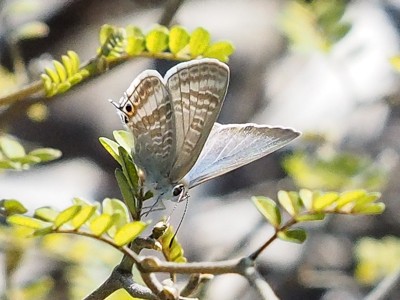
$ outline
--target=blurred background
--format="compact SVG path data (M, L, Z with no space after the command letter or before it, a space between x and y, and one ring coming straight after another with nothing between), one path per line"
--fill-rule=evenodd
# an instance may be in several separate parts
M206 261L237 257L251 253L274 233L250 201L251 195L264 195L275 199L279 189L296 190L303 188L340 191L359 188L381 192L387 210L379 216L334 216L307 226L308 238L302 245L276 241L260 257L259 268L280 299L363 299L382 280L400 272L400 174L399 157L400 147L399 48L400 2L395 0L324 1L286 0L185 0L174 14L171 25L179 24L191 31L200 26L207 29L214 40L230 40L237 50L230 58L231 79L227 97L219 119L220 123L239 123L252 122L293 128L304 133L300 139L281 151L194 189L190 194L189 209L178 235L189 261ZM60 149L64 155L59 160L21 172L8 171L0 173L0 199L19 199L31 210L41 206L50 206L60 209L67 207L75 196L96 202L108 197L121 198L114 176L115 162L97 141L100 136L112 138L112 131L123 128L114 107L106 99L118 100L134 78L143 70L153 68L163 74L175 63L168 61L138 58L127 62L61 96L40 102L35 107L19 104L0 107L0 131L17 137L26 148L49 147ZM103 24L122 26L134 24L146 32L159 21L169 1L118 0L112 1L2 0L0 4L0 97L27 83L38 79L43 69L69 50L77 52L83 62L94 57L99 46L98 33ZM0 290L17 299L80 299L99 285L119 259L118 253L96 242L63 236L50 236L40 240L20 240L16 231L6 228L0 232L2 254ZM255 299L255 294L242 277L231 275L216 277L205 289L202 299ZM399 281L383 299L400 299ZM178 210L171 216L177 224L183 213ZM156 213L151 219L158 220Z

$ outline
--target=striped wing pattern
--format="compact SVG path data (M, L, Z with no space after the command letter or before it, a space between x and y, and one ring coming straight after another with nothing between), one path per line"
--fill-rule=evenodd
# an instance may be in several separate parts
M190 188L195 186L215 177L219 176L245 165L271 153L281 148L298 136L300 134L291 129L252 124L235 124L223 125L215 123L210 135L202 152L197 162L184 179L188 182Z
M177 182L185 176L193 166L201 152L212 128L218 116L225 97L229 81L229 70L227 66L214 59L202 59L180 64L168 71L165 77L166 84L171 96L172 105L174 113L176 136L176 154L169 177L171 182Z
M134 158L136 163L145 170L148 175L154 180L167 177L172 165L172 160L175 155L175 124L173 115L170 95L163 82L161 75L157 71L149 70L140 74L131 84L122 100L121 109L124 115L128 117L126 124L133 133L135 141L135 146L133 150Z

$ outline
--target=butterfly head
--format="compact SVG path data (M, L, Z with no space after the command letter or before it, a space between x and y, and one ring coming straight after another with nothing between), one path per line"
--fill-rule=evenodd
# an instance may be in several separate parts
M125 92L123 96L120 98L119 103L114 102L113 100L109 100L112 105L116 107L120 116L122 122L126 125L128 124L130 119L135 115L137 108L138 103L136 102L132 102L130 98L126 92Z
M157 202L161 201L168 200L175 202L179 202L183 201L188 198L188 185L184 182L180 182L178 183L173 185L169 184L160 184L153 185L152 189L147 183L147 188L151 190L153 192L154 198Z

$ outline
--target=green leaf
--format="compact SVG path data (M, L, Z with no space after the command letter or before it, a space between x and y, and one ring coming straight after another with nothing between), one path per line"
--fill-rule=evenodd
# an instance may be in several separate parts
M352 211L357 210L358 210L359 207L363 207L366 203L367 204L374 202L381 197L381 193L377 192L371 192L373 193L369 193L363 197L359 198L356 202L354 208L353 206Z
M39 148L29 152L29 155L34 156L40 159L41 162L45 162L54 160L59 158L62 156L62 152L59 150L51 148Z
M71 88L72 84L69 82L62 82L60 83L59 83L56 90L56 94L60 94L65 92Z
M113 224L114 219L111 215L105 214L101 214L101 215L93 219L89 226L93 234L97 236L100 236L106 232Z
M52 81L50 77L46 74L42 74L40 75L43 83L44 88L46 92L46 96L47 95L51 92L52 88Z
M78 214L82 207L83 206L77 205L73 205L60 212L54 221L54 226L57 228L61 227L63 225L69 221L73 218Z
M297 192L287 192L282 190L277 193L279 202L286 211L292 216L294 216L298 214L300 210L300 198Z
M147 224L143 222L139 221L128 223L119 228L114 237L114 241L118 246L122 246L127 244L129 243L139 236L147 226Z
M281 215L279 210L275 202L271 199L266 197L260 196L253 196L252 199L257 208L268 221L276 228L278 228L281 222Z
M143 52L145 47L145 38L142 32L138 27L129 25L126 27L127 37L127 41L126 52L130 55L134 56L139 54Z
M12 36L13 38L18 40L29 39L42 38L48 36L49 30L49 29L48 25L42 22L38 21L34 21L26 23L23 25L18 27L12 32Z
M121 146L130 154L134 146L134 140L133 135L132 133L125 130L115 130L117 131L113 131L113 135L116 142Z
M7 218L7 222L12 225L17 225L33 229L41 229L49 226L52 224L37 219L22 215L16 214L18 215L13 215Z
M17 200L13 199L4 199L0 201L0 203L1 211L6 213L5 214L8 216L16 214L23 214L27 212L27 210L24 205Z
M50 207L42 207L35 210L34 215L35 218L43 220L43 221L54 222L56 218L59 214L59 212L54 209Z
M344 206L349 203L356 201L361 198L365 196L367 194L365 190L355 190L353 191L345 192L340 195L338 201L337 199L336 208L339 210Z
M313 209L316 211L320 211L324 209L334 203L339 197L338 193L332 192L328 192L330 193L325 193L315 198L313 202Z
M28 165L35 164L40 162L40 159L34 156L26 155L25 156L16 158L13 158L12 161L21 163L23 165L27 164Z
M303 229L297 228L295 229L288 229L284 231L279 231L277 234L280 239L286 241L296 243L303 243L306 239L307 235L305 231Z
M64 67L59 61L55 60L53 60L53 64L57 73L59 78L60 78L61 82L62 82L66 81L67 77L67 75L66 71Z
M343 23L345 24L338 24L335 26L331 28L330 27L329 33L333 42L339 41L341 39L346 36L349 31L350 31L352 27L351 24Z
M53 226L47 226L49 227L45 227L40 229L35 230L35 233L34 231L33 236L43 236L54 232Z
M324 219L325 218L325 214L323 213L312 213L314 214L309 214L297 215L295 218L296 221L298 222L315 221L319 221Z
M122 163L118 153L118 147L119 147L118 143L115 142L109 139L104 137L100 137L99 140L101 144L106 150L117 162L121 164Z
M72 218L71 222L73 229L78 229L89 220L90 220L91 217L95 215L96 211L96 206L88 205L84 205L86 206L82 206L81 210Z
M313 209L313 192L307 189L302 189L299 191L299 195L302 202L305 208L310 211Z
M10 159L15 158L23 157L26 154L24 149L22 145L16 140L7 136L0 136L0 149L6 157Z
M372 214L382 214L385 209L385 204L380 202L381 203L369 203L359 207L355 208L353 208L351 212L353 213L369 215Z
M73 76L74 75L73 70L72 62L70 57L66 55L62 55L61 57L62 65L64 66L67 78L69 78Z
M168 43L169 33L167 28L163 26L157 26L157 27L150 31L147 35L145 40L146 42L146 47L149 52L154 54L163 52L164 51L168 48Z
M108 24L105 24L101 26L99 33L99 40L101 45L102 45L107 42L109 37L116 31L116 27Z
M61 83L60 82L60 79L57 73L52 69L47 67L46 66L45 71L50 78L52 82L52 83L57 84Z
M230 54L231 56L235 50L233 44L227 41L220 41L211 45L205 52L203 56L211 58L215 58L223 62L228 62Z
M192 57L196 57L202 54L206 51L209 46L210 42L210 35L208 31L201 27L199 27L192 32L190 39L189 45L190 53Z
M14 162L7 160L0 160L0 169L19 169L21 168L21 164L19 163Z
M82 198L78 197L76 197L72 199L73 204L77 205L86 206L95 206L97 210L98 207L99 209L99 203L97 202L91 202Z
M115 171L115 176L123 198L125 203L128 207L130 212L135 220L138 216L137 207L137 202L131 189L127 179L126 178L124 174L121 170L117 168Z
M129 223L130 219L128 210L126 205L121 201L117 199L105 198L102 203L103 209L103 213L105 213L110 215L114 215L118 216L112 227L108 230L108 234L111 236L115 236L116 233L118 229L128 223Z
M190 36L186 29L182 26L176 25L177 26L173 26L170 30L169 37L169 47L170 51L174 54L176 54L184 48L188 44L190 40Z
M129 153L124 148L120 146L118 149L119 153L119 157L121 158L122 164L122 170L126 177L131 188L136 195L138 191L138 189L139 179L136 168Z
M98 57L111 58L116 58L121 56L125 51L127 41L126 36L126 29L116 27L109 31L111 32L107 36L102 36L100 33L101 46L98 50ZM101 39L104 37L104 41Z
M72 73L73 74L77 73L79 71L80 65L80 59L78 55L75 51L70 51L72 50L68 51L67 50L67 54L71 61Z
M160 227L163 228L164 232L157 240L161 243L162 248L162 252L167 261L174 262L186 262L187 260L184 256L184 251L175 234L175 232L172 226L168 225L168 226L165 230L164 224L167 225L163 222L160 222Z

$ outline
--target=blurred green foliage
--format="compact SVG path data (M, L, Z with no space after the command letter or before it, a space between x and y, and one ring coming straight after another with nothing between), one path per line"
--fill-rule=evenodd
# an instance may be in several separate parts
M400 269L400 238L393 236L386 236L381 239L363 238L358 241L355 247L355 254L357 261L355 272L356 279L361 283L367 285L373 285L385 277L399 271Z
M40 148L32 150L27 153L25 149L18 140L11 136L2 134L4 135L0 135L0 169L5 169L22 170L27 169L36 164L48 162L57 159L61 156L61 151L51 148Z
M297 186L311 189L330 190L342 190L360 188L366 188L369 190L380 190L384 186L387 177L387 173L384 168L374 163L372 160L365 156L348 153L333 153L325 154L321 151L309 152L301 151L297 151L283 159L283 167L288 174L294 181Z
M293 49L303 52L317 51L328 52L334 44L344 37L351 30L351 25L341 20L346 8L346 1L342 0L292 0L287 3L280 20L281 29L287 37Z

